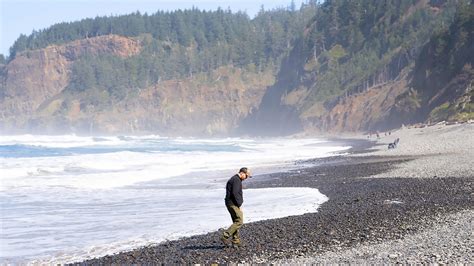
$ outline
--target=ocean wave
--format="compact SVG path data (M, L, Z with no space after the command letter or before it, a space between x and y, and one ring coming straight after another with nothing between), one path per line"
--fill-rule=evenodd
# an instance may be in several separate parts
M335 145L317 145L325 140L311 139L271 139L265 140L227 139L212 143L205 139L180 140L174 139L166 139L160 138L155 140L160 144L150 144L149 140L121 142L115 145L103 146L101 141L94 146L82 147L57 148L33 146L25 144L0 145L0 157L5 158L0 163L0 168L5 173L2 178L2 187L16 186L20 184L27 184L41 187L60 186L93 189L102 189L122 187L194 173L211 172L233 169L244 165L248 167L268 167L286 165L298 160L327 156L334 152L339 152L349 148ZM56 137L50 137L51 143Z
M5 249L1 259L16 264L20 263L39 264L59 264L75 262L90 258L116 253L183 237L210 232L229 225L229 218L222 201L222 189L203 190L199 189L186 190L187 198L183 200L181 190L147 190L137 189L117 199L117 191L94 193L95 192L84 193L82 200L78 191L68 198L59 199L52 194L48 197L35 196L34 201L48 203L50 207L43 207L40 212L30 208L30 216L36 218L18 222L13 229L8 223L9 229L6 233L10 246ZM329 198L313 188L263 188L245 190L246 201L244 208L247 223L313 212ZM80 198L80 203L65 205L66 211L58 212L55 202L64 201L76 201ZM202 213L206 213L207 221L197 224L195 220L202 220ZM23 235L28 236L28 242L18 238ZM27 229L20 227L27 225L31 226ZM47 227L38 231L37 227ZM62 217L66 213L70 214L66 217ZM33 192L29 191L30 194L37 195Z

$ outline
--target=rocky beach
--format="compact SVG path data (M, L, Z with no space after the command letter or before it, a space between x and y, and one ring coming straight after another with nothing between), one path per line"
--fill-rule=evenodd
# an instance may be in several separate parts
M108 264L144 264L154 263L177 264L246 263L298 264L324 263L474 263L473 247L474 183L474 171L472 166L474 161L474 124L449 125L439 124L428 127L404 128L393 131L375 140L363 136L353 137L347 140L353 147L351 154L311 160L297 163L311 166L288 172L257 176L244 184L245 188L282 187L307 187L316 188L330 199L314 213L244 224L241 231L243 247L236 249L223 247L219 240L219 231L153 245L130 251L75 263L85 265ZM397 138L401 139L394 150L386 147ZM245 214L245 202L243 208Z

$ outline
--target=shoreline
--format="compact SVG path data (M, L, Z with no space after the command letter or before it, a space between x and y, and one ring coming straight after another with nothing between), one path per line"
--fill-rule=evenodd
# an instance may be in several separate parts
M369 156L394 156L405 157L410 159L400 163L388 170L377 174L363 177L368 180L378 180L400 178L402 182L413 180L437 183L440 187L429 190L428 193L418 190L424 203L412 211L421 212L431 209L435 210L430 215L421 215L418 224L413 220L413 231L394 238L385 238L375 241L369 241L327 251L312 253L301 256L291 256L291 258L272 260L274 264L312 264L369 263L373 264L402 263L406 264L431 263L465 263L469 264L474 262L474 233L472 229L474 225L474 186L473 182L474 174L472 167L474 152L474 124L462 124L460 125L436 125L428 127L407 129L403 128L396 131L394 135L381 137L377 141L376 150ZM401 144L406 140L405 145L396 149L388 150L386 146L397 137L401 138ZM459 183L459 191L455 193L448 192L453 188L453 183ZM387 203L391 205L406 204L397 199ZM355 157L364 157L368 154L356 154ZM444 184L439 180L447 180ZM402 215L408 213L403 210Z
M472 170L469 176L452 177L440 175L433 178L407 178L407 176L392 174L402 171L416 171L413 167L432 157L421 152L415 154L402 152L405 146L399 146L395 152L386 152L383 137L371 148L354 149L350 156L336 156L310 160L315 166L287 172L271 174L257 178L246 184L246 188L281 187L314 187L330 198L316 212L307 214L245 224L241 231L244 247L236 251L223 248L219 241L219 233L215 232L166 242L161 244L81 262L76 264L145 263L274 263L325 263L315 258L333 251L342 256L339 262L352 261L348 256L343 256L344 251L363 246L371 246L397 240L403 241L411 235L420 233L439 217L446 217L464 211L472 211L474 204L472 192L474 187ZM439 255L414 262L472 262L472 256L450 259ZM409 137L402 137L401 143L410 143ZM390 259L401 259L402 254L395 257ZM469 125L468 132L473 130Z

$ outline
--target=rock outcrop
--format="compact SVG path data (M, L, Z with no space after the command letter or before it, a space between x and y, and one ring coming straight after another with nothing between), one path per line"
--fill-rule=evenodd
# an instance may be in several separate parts
M6 120L35 115L41 105L57 96L61 93L68 84L71 65L74 61L86 55L92 56L105 53L125 57L131 56L140 52L140 46L139 42L133 39L114 35L109 35L75 41L64 45L53 45L43 49L28 51L19 54L4 68L4 79L0 88L0 116L3 125Z
M451 26L441 34L423 30L417 33L417 39L408 39L397 47L388 47L383 56L367 53L367 47L348 53L350 46L344 47L338 43L339 39L331 33L324 35L327 31L315 22L309 25L301 39L297 42L283 62L275 85L269 88L260 106L247 121L252 121L255 126L254 135L265 135L272 131L273 135L297 133L303 129L307 132L325 133L375 131L396 128L403 124L420 123L431 123L444 120L465 121L474 118L474 96L472 86L474 78L473 61L474 50L472 5L456 5L457 12ZM443 9L450 9L445 1L424 1L420 0L400 16L399 20L387 24L387 30L395 31L415 16L416 12L424 12L431 15L433 20L444 19ZM381 28L379 21L369 21L364 26L373 29L366 33L366 42L380 45L389 34L384 35L379 38L369 35ZM360 54L373 56L366 59L372 64L364 64L364 60L360 60ZM339 5L327 5L335 10ZM419 42L424 37L426 41Z
M113 134L139 134L150 133L163 135L182 136L226 136L232 134L241 121L258 106L267 87L273 83L273 73L247 73L239 68L227 67L221 67L211 73L196 75L192 78L163 81L141 90L138 96L116 104L111 110L95 110L81 104L71 105L69 110L79 114L74 116L69 115L66 122L71 131L89 134L99 132Z
M70 81L71 68L74 62L86 55L90 56L106 54L126 58L140 53L140 43L136 39L111 35L86 39L21 53L4 68L4 79L0 88L0 130L4 133L23 133L27 132L42 133L123 134L140 134L149 133L169 135L229 135L249 113L259 105L266 88L274 83L274 74L270 71L255 73L231 66L221 67L209 73L198 74L188 78L165 80L145 88L141 88L137 95L104 106L83 101L80 93L72 93L65 90ZM95 98L108 97L98 92Z

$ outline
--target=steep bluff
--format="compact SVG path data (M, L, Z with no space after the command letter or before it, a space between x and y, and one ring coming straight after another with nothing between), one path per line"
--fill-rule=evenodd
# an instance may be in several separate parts
M179 35L183 27L193 29L193 23L175 28L158 19L173 19L176 14L168 18L164 14L150 17L133 14L137 26L140 21L153 23L135 33L131 27L123 27L129 37L108 35L65 42L68 35L51 40L62 44L42 46L52 28L36 40L34 36L20 38L14 46L18 48L14 58L6 65L0 65L0 133L154 134L192 136L261 135L268 136L288 135L302 131L324 133L331 132L387 130L405 124L446 120L463 121L474 119L473 70L474 41L473 37L474 3L466 0L364 0L327 1L320 5L314 3L298 12L288 11L264 12L252 21L238 15L234 18L245 24L242 32L235 32L236 25L225 24L229 32L213 35L214 30L223 28L200 25L195 30L196 35ZM201 17L214 21L230 19L232 15L217 11L214 18L194 9L195 20ZM171 34L164 39L151 25L171 27ZM74 38L82 38L81 21L69 26L78 31ZM279 27L290 21L296 21L290 30ZM93 23L108 22L107 18ZM46 47L32 51L32 47Z
M338 4L329 2L320 9L319 17L305 29L303 37L297 41L282 66L276 82L267 92L262 103L247 121L254 121L254 134L261 135L271 131L275 135L296 133L302 129L308 132L336 132L385 130L398 127L403 124L449 120L465 121L472 118L472 97L474 41L472 37L473 27L473 5L465 1L420 1L404 8L398 7L399 13L387 12L381 9L402 3L398 1L386 1L384 5L364 0L359 5L343 1ZM446 24L452 24L438 36L433 34L434 29ZM365 39L365 43L357 44L357 33ZM365 12L368 18L361 19L357 10ZM338 13L346 14L346 19L339 19ZM413 29L412 24L424 25ZM373 13L368 14L369 6Z
M92 56L105 53L125 57L137 54L140 50L139 42L130 38L113 35L75 41L64 45L53 45L42 49L24 52L19 54L5 67L3 77L2 84L0 88L0 116L4 123L8 118L23 116L34 115L40 105L61 93L68 84L71 65L74 61L86 55Z
M108 55L126 58L138 54L141 48L138 39L110 35L86 39L17 54L14 60L5 66L0 94L0 128L3 133L22 133L26 132L49 133L118 134L122 133L127 134L155 133L169 135L230 135L243 118L259 105L265 89L274 82L274 76L271 70L257 73L232 66L220 67L208 73L197 74L192 77L160 81L155 84L139 89L136 93L121 100L112 99L107 92L92 89L80 92L67 90L71 77L71 68L75 62L85 56Z
M131 97L124 101L118 102L110 109L97 109L92 105L82 104L74 99L68 106L63 130L90 134L98 132L113 134L135 134L152 133L164 135L193 136L229 136L244 118L259 105L266 87L273 83L274 79L272 72L260 73L250 73L238 68L228 66L219 68L209 73L197 75L190 78L167 80L141 90L136 97ZM40 124L48 124L48 121L44 121ZM61 130L56 127L54 130Z

